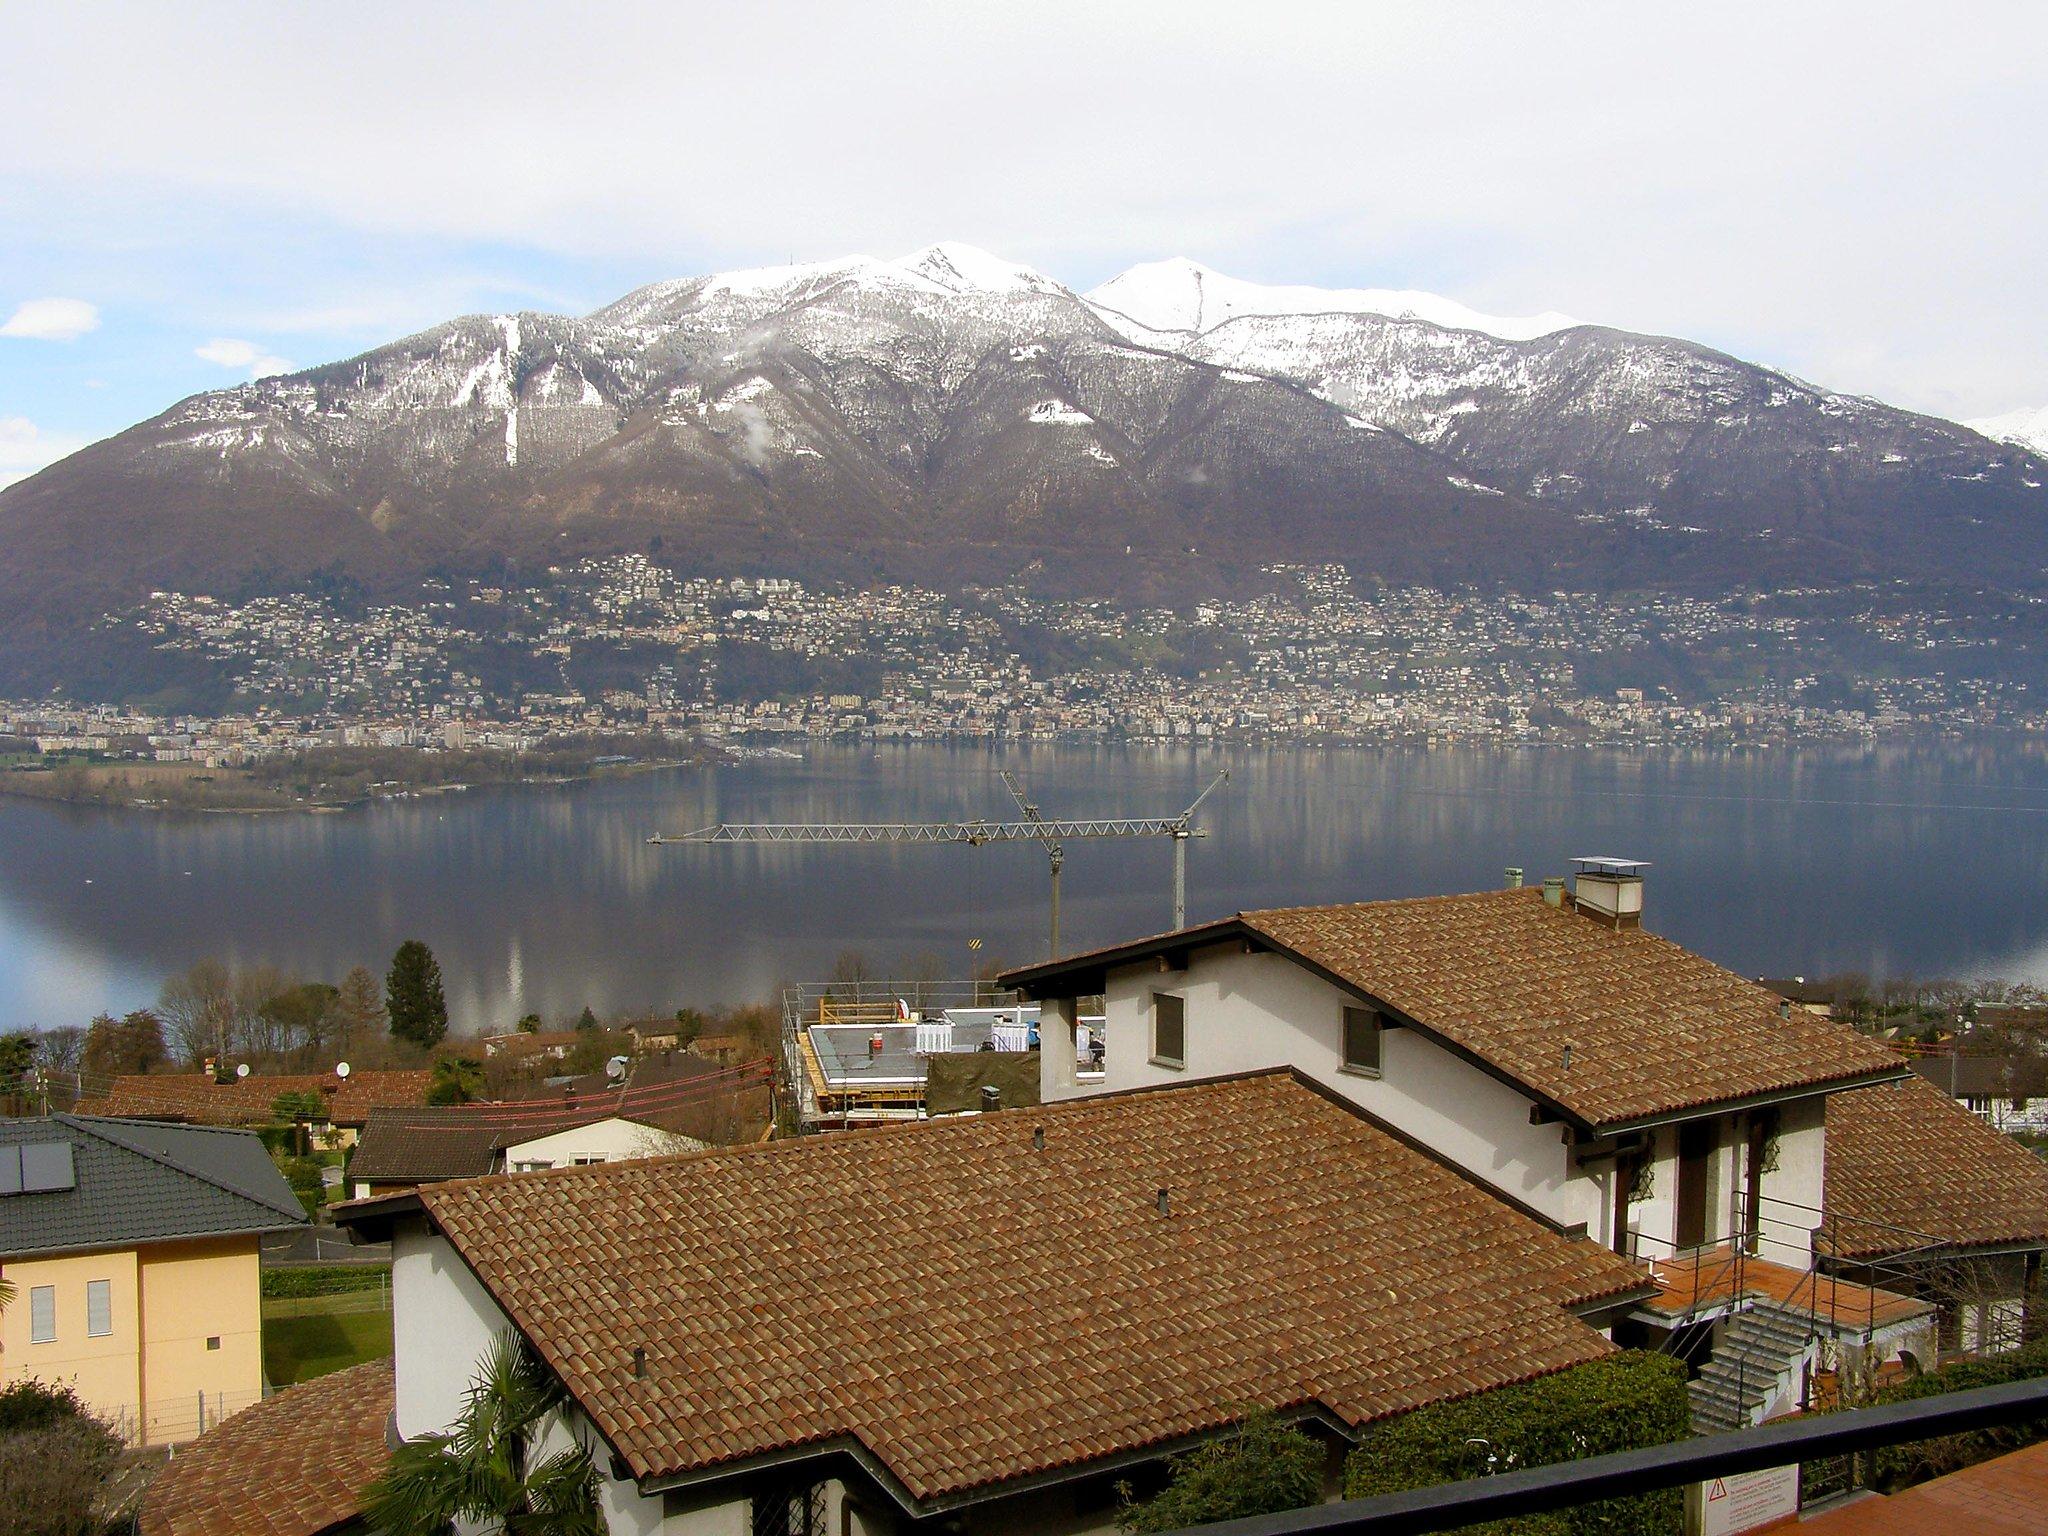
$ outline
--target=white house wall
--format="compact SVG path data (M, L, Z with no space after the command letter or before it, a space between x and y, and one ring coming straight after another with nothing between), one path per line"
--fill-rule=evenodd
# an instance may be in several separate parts
M1101 1092L1291 1065L1458 1165L1566 1226L1584 1222L1599 1231L1602 1180L1572 1176L1562 1126L1530 1124L1531 1100L1411 1029L1388 1029L1382 1039L1382 1073L1377 1078L1344 1071L1341 1062L1342 1009L1358 1001L1283 956L1219 948L1195 953L1185 971L1160 971L1146 964L1113 972L1107 980L1106 1021L1107 1069ZM1150 998L1157 991L1186 998L1186 1066L1178 1069L1151 1061Z
M613 1162L701 1149L704 1143L625 1118L613 1117L506 1146L503 1166L516 1172L523 1164L544 1163L550 1168L574 1166L578 1159Z
M395 1404L399 1434L405 1439L447 1430L462 1413L469 1386L501 1334L511 1326L509 1320L445 1238L419 1231L393 1234L392 1290L394 1338Z

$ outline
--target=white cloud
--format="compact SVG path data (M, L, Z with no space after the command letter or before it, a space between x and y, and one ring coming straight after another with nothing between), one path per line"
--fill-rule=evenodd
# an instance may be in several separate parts
M2048 212L2022 167L2048 130L2037 64L2048 47L2048 6L1937 7L1920 0L1728 0L1711 8L1472 1L1448 26L1438 5L1136 0L1104 6L680 6L591 2L571 29L541 0L500 0L481 29L476 6L257 9L193 0L180 7L128 5L109 49L106 7L22 6L9 19L9 56L37 60L0 90L0 173L34 189L7 209L12 243L69 237L65 202L91 191L108 210L90 237L125 252L139 186L219 228L339 232L332 268L308 249L304 290L272 305L326 311L353 244L425 255L403 281L422 290L479 248L655 279L744 262L907 251L939 238L964 239L1086 287L1131 262L1186 253L1248 280L1429 288L1496 314L1560 310L1593 320L1696 336L1832 384L1973 415L2048 394L2048 285L2036 280Z
M287 360L268 353L252 342L231 338L216 338L195 349L195 355L205 361L239 372L246 372L252 380L293 371L295 365Z
M20 416L0 416L0 489L26 478L47 465L85 446L86 439L43 432L33 421Z
M23 301L0 327L0 336L55 341L71 341L99 327L99 312L94 304L73 298L47 297Z

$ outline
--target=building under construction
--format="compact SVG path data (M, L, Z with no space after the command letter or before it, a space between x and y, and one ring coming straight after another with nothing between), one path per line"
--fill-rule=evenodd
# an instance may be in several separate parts
M839 982L791 987L784 992L783 1033L786 1072L799 1125L805 1131L847 1128L1038 1102L1038 1006L983 982L927 983ZM1083 1016L1077 1031L1076 1069L1083 1081L1099 1080L1103 1069L1100 1018Z

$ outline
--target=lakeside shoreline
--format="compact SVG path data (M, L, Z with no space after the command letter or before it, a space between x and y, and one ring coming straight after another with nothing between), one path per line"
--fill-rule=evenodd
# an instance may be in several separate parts
M46 769L16 768L0 772L0 795L27 801L119 811L261 817L284 815L336 815L386 802L502 788L525 789L556 788L681 768L709 766L723 760L721 754L707 752L692 756L594 765L582 773L532 774L438 783L400 779L381 781L370 790L331 799L235 799L238 790L253 797L264 792L262 782L248 770L137 762L73 763ZM165 785L205 784L206 799L177 799L127 793L153 782ZM217 784L226 798L212 798ZM68 785L57 782L66 775L74 776Z

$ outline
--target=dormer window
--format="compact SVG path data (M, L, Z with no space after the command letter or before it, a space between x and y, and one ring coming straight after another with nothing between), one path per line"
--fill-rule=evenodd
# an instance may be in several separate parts
M1363 1006L1346 1006L1342 1012L1342 1068L1345 1072L1376 1077L1381 1075L1384 1020L1379 1010Z

